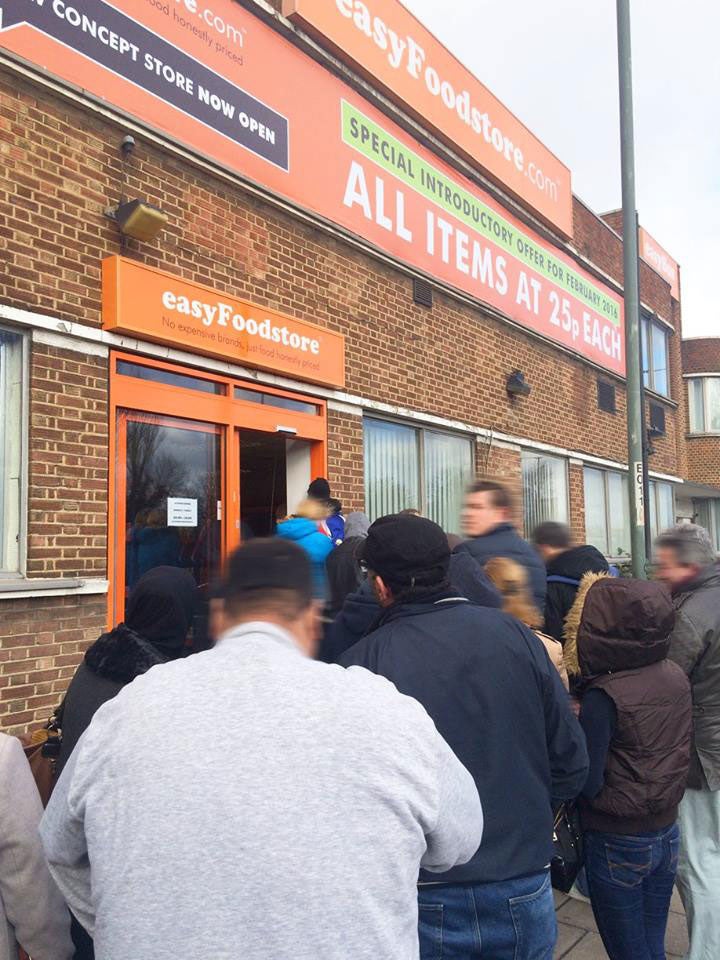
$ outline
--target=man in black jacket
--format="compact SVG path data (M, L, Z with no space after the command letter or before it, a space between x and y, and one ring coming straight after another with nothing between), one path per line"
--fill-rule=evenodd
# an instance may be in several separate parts
M547 575L547 590L545 612L545 632L564 645L565 620L575 601L580 582L586 573L608 573L609 567L607 560L593 545L572 546L570 529L564 524L550 521L539 525L533 532L532 541L546 565Z
M509 558L526 568L535 604L540 612L544 613L546 588L546 575L544 563L534 548L521 537L511 522L513 501L509 489L502 484L491 480L473 482L466 494L462 517L464 535L469 538L455 549L455 553L468 552L483 568L489 560L498 557Z
M513 956L516 948L539 960L551 960L557 931L548 868L552 850L552 801L575 797L584 785L588 764L584 738L558 675L538 638L514 619L498 610L478 606L455 594L448 579L450 556L446 537L437 525L423 518L390 516L373 523L363 549L363 562L383 611L375 630L350 649L339 661L345 666L360 665L390 679L401 692L421 702L450 746L475 779L485 812L485 837L476 855L468 864L440 876L421 873L419 895L421 953L431 955L434 944L443 943L443 957L466 957L482 951L489 956Z

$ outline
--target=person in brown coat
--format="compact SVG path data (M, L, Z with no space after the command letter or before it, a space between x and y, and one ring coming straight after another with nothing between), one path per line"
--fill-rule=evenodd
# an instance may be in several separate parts
M683 671L667 658L675 619L671 595L661 583L589 575L582 581L569 627L570 651L576 651L581 701L580 721L587 739L591 767L580 800L586 851L586 869L592 906L606 951L611 960L665 960L664 939L679 854L678 805L684 793L690 762L692 711L690 685Z

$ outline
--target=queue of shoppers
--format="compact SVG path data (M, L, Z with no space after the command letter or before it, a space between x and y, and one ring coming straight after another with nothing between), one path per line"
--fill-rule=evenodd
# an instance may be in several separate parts
M233 554L211 602L211 649L191 655L196 595L192 578L181 570L158 567L141 576L128 599L126 619L90 646L59 711L62 740L54 790L37 836L40 807L27 767L12 790L3 782L4 811L0 848L0 891L7 921L9 959L17 939L34 960L237 957L261 960L552 959L557 933L549 866L559 855L556 826L560 812L577 826L592 907L609 960L662 960L671 895L676 881L686 908L692 960L720 959L720 569L707 533L694 525L675 526L657 540L657 580L648 582L616 577L595 548L574 544L565 525L544 523L527 543L513 525L513 494L500 482L480 480L467 491L460 542L412 507L372 522L363 514L343 512L320 477L292 516L278 523L276 538L249 541ZM14 801L21 801L23 815L9 816Z

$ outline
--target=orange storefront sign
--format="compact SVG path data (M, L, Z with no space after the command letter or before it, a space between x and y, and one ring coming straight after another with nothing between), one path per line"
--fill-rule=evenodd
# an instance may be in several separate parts
M34 63L204 157L362 240L375 249L500 312L505 318L621 375L625 373L623 303L612 288L507 210L503 205L416 140L363 97L271 27L231 0L84 0L1 0L0 48ZM134 298L137 312L122 307L135 294L126 290L118 312L123 328L139 336L180 343L178 322L184 329L184 347L336 386L343 382L338 348L322 346L321 359L307 351L301 357L287 344L232 331L232 324L204 326L201 317L189 317L155 299L150 310L142 296ZM328 287L328 302L340 296L345 281L340 259ZM269 234L268 250L275 253L283 242ZM238 258L241 263L248 233L238 238ZM335 336L322 330L323 345ZM300 263L313 254L297 251ZM233 344L210 336L232 336ZM293 330L304 336L296 320Z
M309 323L290 318L277 312L121 257L114 256L103 260L103 328L173 345L180 348L334 387L344 387L344 337Z
M398 0L283 0L283 13L320 38L328 40L334 52L352 62L424 122L431 124L444 139L563 233L572 236L572 195L570 170L521 123L469 70L462 65Z
M641 226L639 232L640 254L643 260L651 266L670 284L672 297L678 301L680 297L679 265L669 255Z

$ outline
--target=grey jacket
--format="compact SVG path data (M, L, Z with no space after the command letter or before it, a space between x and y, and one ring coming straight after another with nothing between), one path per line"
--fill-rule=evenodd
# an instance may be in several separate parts
M20 743L16 738L0 733L0 960L18 960L18 941L34 960L70 960L74 953L70 932L70 916L59 892L48 871L41 846L38 828L42 814L42 804L28 763Z
M215 960L417 960L418 951L416 882L420 865L438 873L473 857L482 836L482 811L473 780L446 744L423 708L388 682L359 667L347 670L303 657L289 634L272 625L255 623L229 632L212 650L150 669L98 710L63 771L46 812L41 831L51 869L76 916L94 937L97 960L197 960L203 956Z
M711 791L720 790L720 566L713 565L700 573L696 579L674 594L674 603L677 613L676 625L672 637L669 657L685 671L691 682L693 702L694 746L689 786L696 788L704 786L702 773Z

